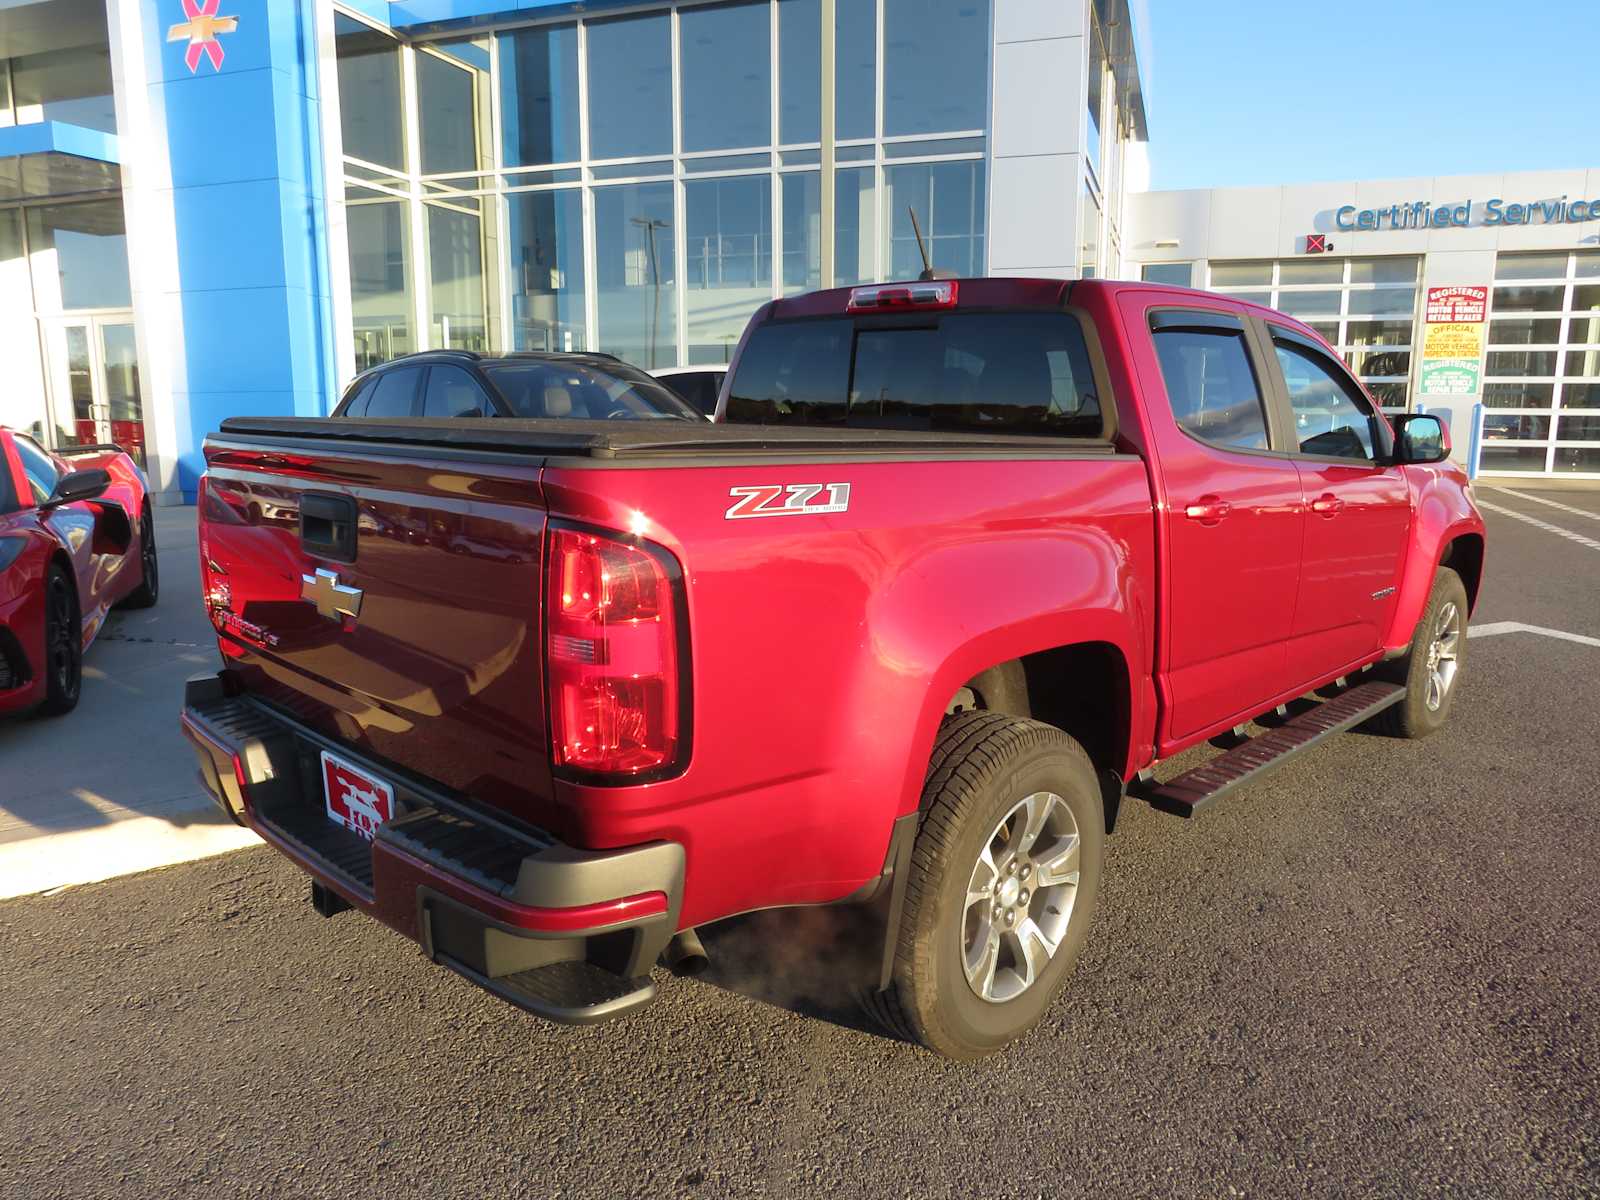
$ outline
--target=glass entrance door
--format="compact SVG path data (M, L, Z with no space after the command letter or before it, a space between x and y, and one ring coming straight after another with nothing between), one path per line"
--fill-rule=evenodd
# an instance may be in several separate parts
M127 316L95 316L46 320L42 323L48 367L50 412L54 444L59 447L115 443L128 452L141 466L145 464L145 437L134 326Z

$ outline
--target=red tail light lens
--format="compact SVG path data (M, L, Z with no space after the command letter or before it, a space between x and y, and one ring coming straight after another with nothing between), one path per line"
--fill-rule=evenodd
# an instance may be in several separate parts
M581 530L552 526L549 537L547 617L547 656L553 755L556 766L587 773L634 776L670 769L678 760L685 720L679 661L678 571L669 554L661 548Z

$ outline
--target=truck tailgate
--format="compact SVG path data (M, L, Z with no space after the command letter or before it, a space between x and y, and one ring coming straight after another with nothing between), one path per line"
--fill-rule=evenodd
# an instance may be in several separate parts
M550 790L539 615L541 552L546 517L539 456L326 444L306 453L296 446L223 436L208 440L201 503L200 552L207 607L234 678L251 693L281 706L315 728L397 768L464 792L534 824L545 823Z

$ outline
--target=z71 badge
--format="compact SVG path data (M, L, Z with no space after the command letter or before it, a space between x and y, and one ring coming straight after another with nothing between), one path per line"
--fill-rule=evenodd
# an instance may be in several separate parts
M726 512L726 519L830 514L844 512L848 509L851 485L847 483L763 485L730 488L730 494L736 501Z

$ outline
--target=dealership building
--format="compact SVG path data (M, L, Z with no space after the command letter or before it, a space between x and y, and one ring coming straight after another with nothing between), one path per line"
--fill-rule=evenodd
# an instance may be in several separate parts
M715 3L596 0L0 0L0 345L9 369L0 420L57 445L114 439L139 453L163 502L193 499L204 435L233 413L322 415L358 369L419 349L609 351L645 367L725 361L753 308L768 298L822 287L913 276L921 267L913 212L938 268L963 274L1133 277L1187 283L1259 299L1304 317L1340 347L1385 407L1446 411L1461 454L1484 472L1600 477L1600 170L1201 192L1150 192L1140 36L1124 0L731 0Z

